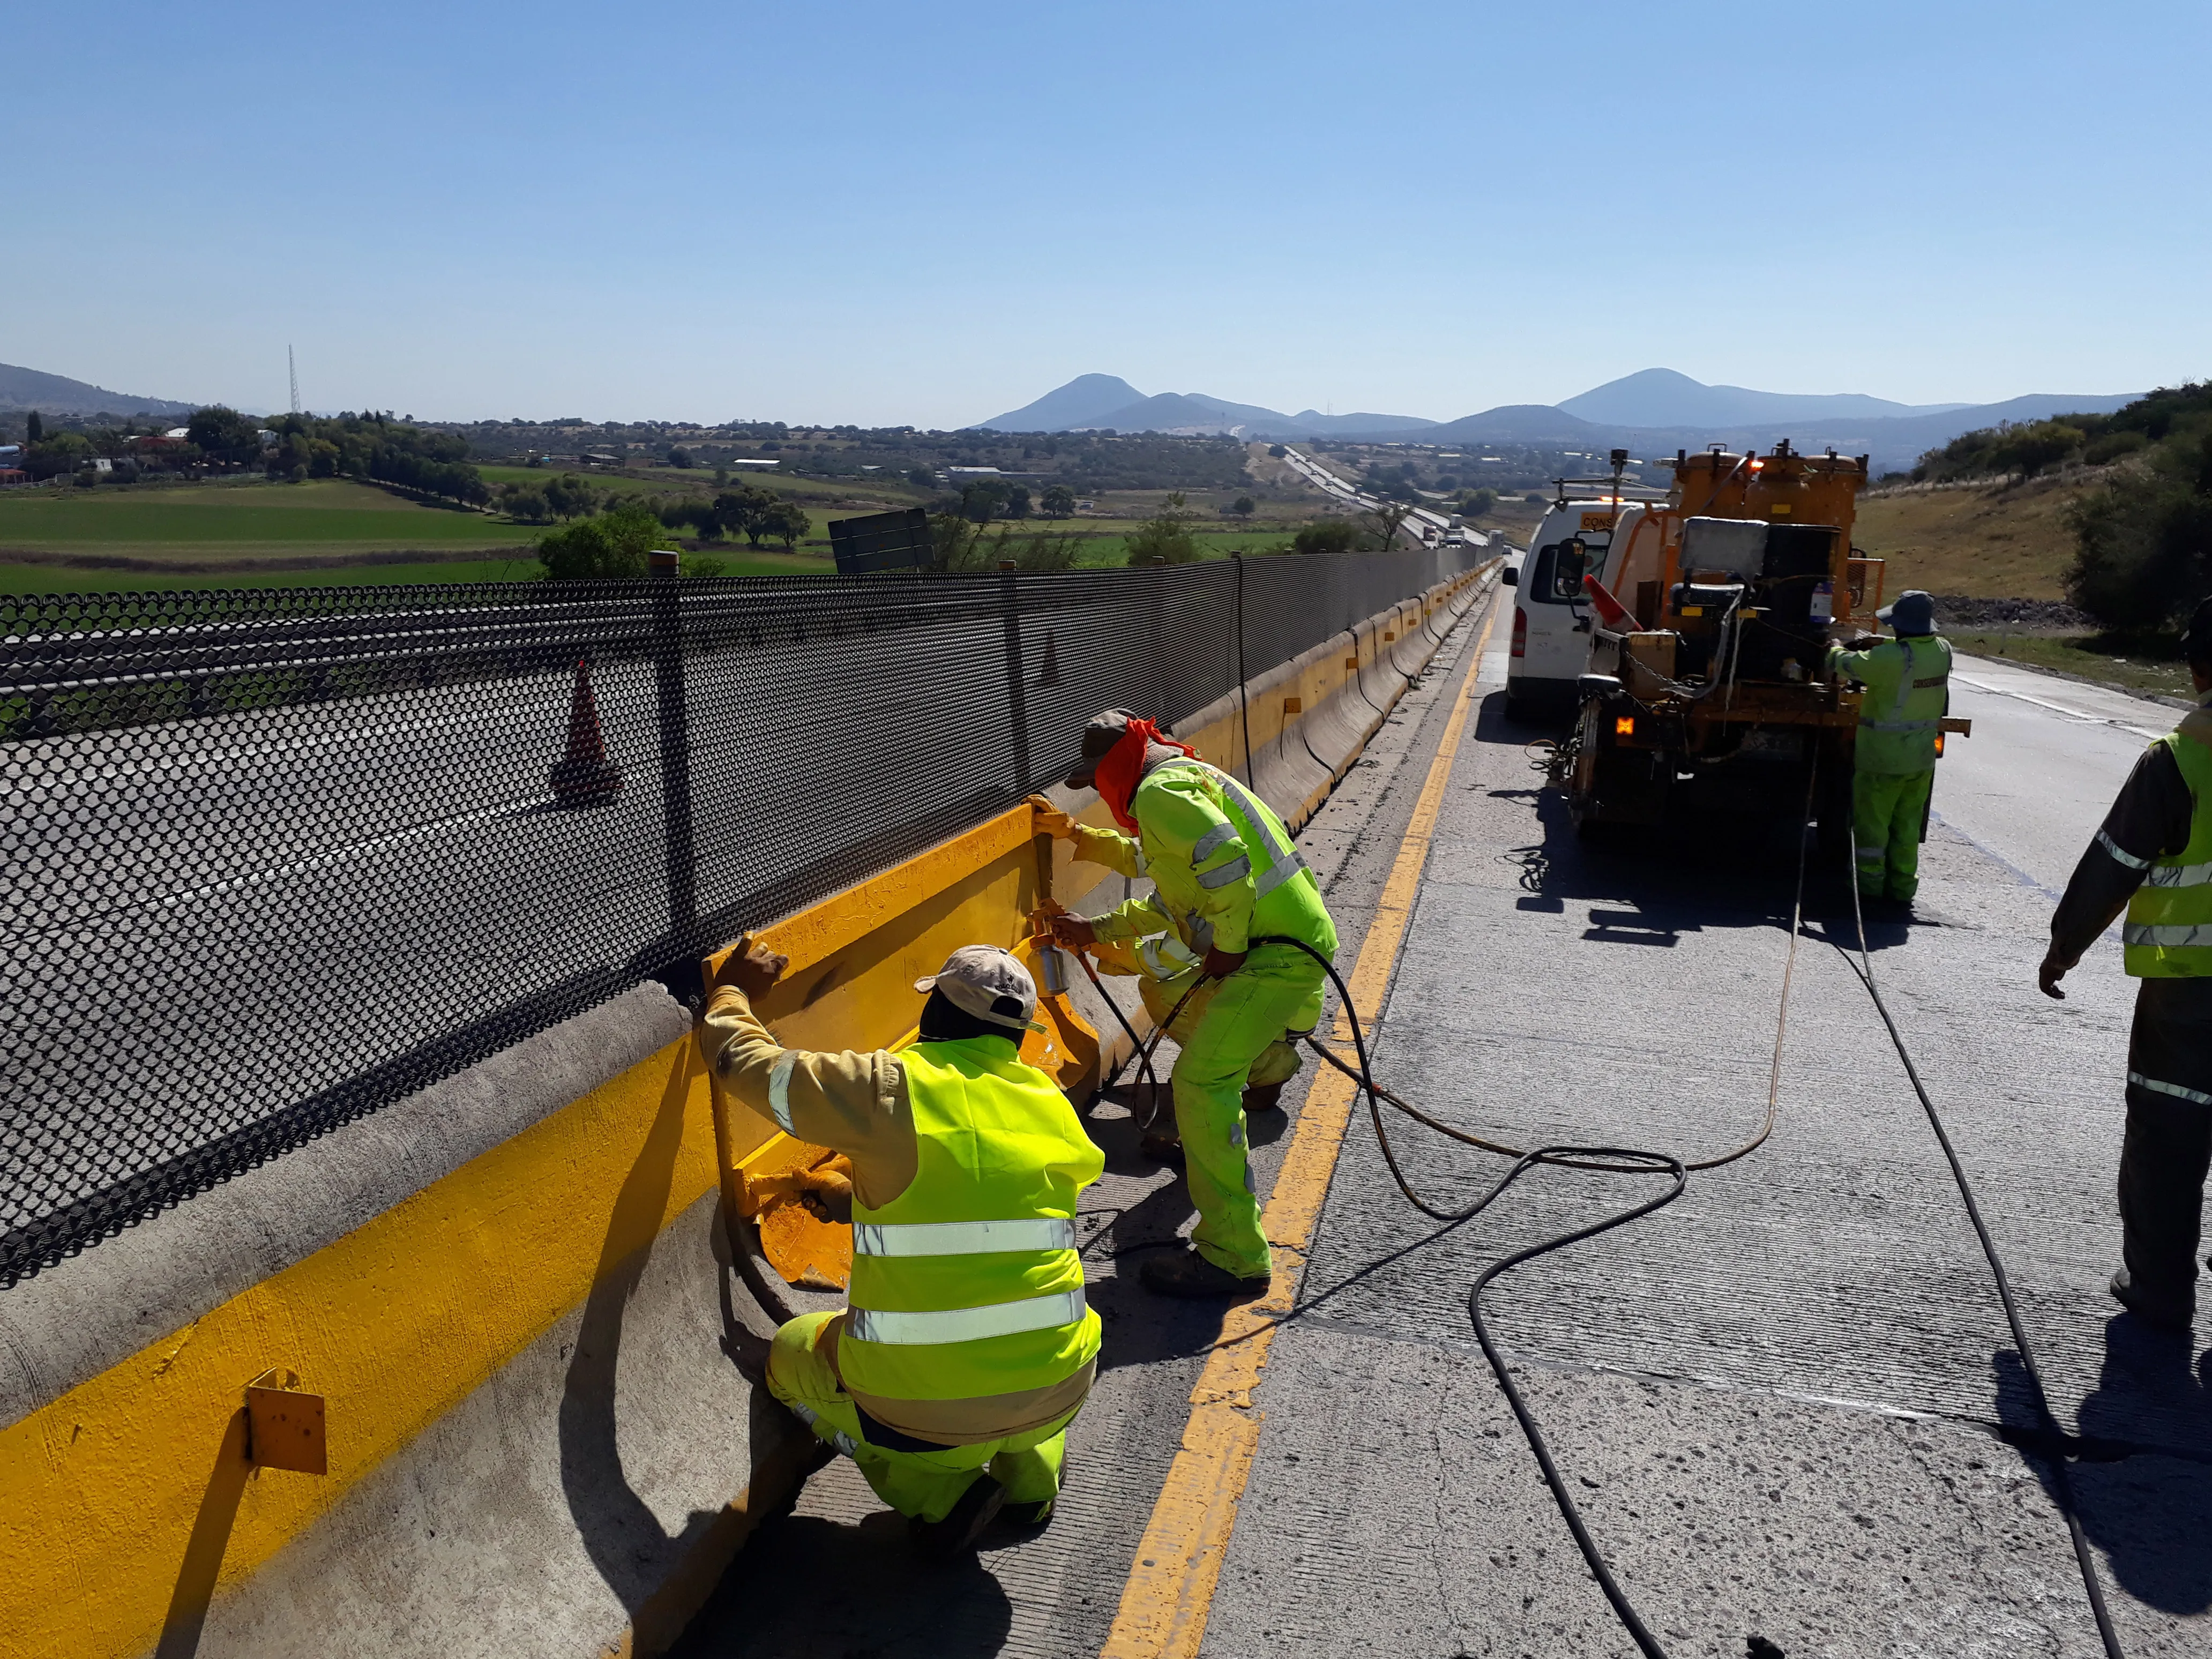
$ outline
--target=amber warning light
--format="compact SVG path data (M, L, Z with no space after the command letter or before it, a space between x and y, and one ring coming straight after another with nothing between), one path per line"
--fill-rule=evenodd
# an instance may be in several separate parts
M1614 729L1617 736L1628 737L1634 735L1635 721L1632 715L1616 716Z

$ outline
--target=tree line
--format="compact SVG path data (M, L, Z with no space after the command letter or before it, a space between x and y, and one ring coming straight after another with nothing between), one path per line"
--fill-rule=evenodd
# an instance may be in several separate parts
M1911 476L1917 480L2028 480L2069 468L2100 468L2068 505L2064 518L2075 545L2063 580L2070 601L2111 629L2158 631L2177 625L2212 587L2212 382L2158 390L2109 415L2075 414L1969 432L1922 456Z

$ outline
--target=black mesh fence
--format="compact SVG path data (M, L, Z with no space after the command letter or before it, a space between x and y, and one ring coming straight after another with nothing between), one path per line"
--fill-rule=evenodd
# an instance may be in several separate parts
M406 586L0 599L0 922L8 932L0 1065L0 1283L11 1283L88 1243L656 975L673 977L741 928L805 907L998 811L1073 763L1083 721L1116 704L1174 722L1225 693L1243 665L1254 675L1473 563L1462 549L1061 574Z

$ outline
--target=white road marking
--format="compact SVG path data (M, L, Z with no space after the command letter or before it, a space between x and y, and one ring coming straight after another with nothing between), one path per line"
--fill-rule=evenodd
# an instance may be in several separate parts
M1954 672L1950 678L1954 682L1990 694L2011 698L2058 714L2081 723L2105 725L2154 740L2166 735L2162 732L2149 730L2114 719L2085 712L1963 676Z

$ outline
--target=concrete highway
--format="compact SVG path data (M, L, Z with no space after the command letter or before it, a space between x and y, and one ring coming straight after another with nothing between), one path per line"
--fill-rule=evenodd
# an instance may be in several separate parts
M1818 872L1798 951L1772 1140L1644 1221L1516 1270L1490 1292L1492 1321L1602 1551L1673 1655L2093 1655L2100 1652L2048 1471L2004 1437L2032 1421L2017 1355L1951 1179L1866 994L1848 970L1838 882ZM2130 986L2110 939L2091 952L2057 1004L2033 988L2052 901L2135 755L2175 710L1995 663L1961 659L1953 709L1976 722L1942 764L1917 921L1869 927L1874 969L1969 1170L2008 1267L2061 1423L2094 1440L2072 1476L2126 1652L2179 1656L2212 1651L2212 1352L2142 1330L2103 1291L2119 1252L2113 1200ZM1612 1142L1704 1156L1744 1139L1764 1112L1788 934L1795 854L1750 825L1694 822L1643 848L1593 852L1577 840L1503 714L1504 623L1477 659L1477 615L1302 840L1327 884L1352 961L1463 676L1475 699L1387 1002L1370 1018L1382 1077L1448 1121L1518 1144ZM1208 1655L1617 1655L1632 1650L1576 1552L1468 1325L1468 1282L1500 1254L1642 1197L1640 1180L1544 1170L1474 1223L1442 1230L1413 1212L1393 1188L1362 1114L1340 1157L1297 1317L1279 1331L1254 1402L1263 1420L1198 1650ZM1110 1173L1089 1198L1107 1370L1077 1429L1061 1515L1040 1537L994 1536L971 1568L923 1572L848 1464L836 1463L743 1555L687 1640L686 1654L1088 1654L1104 1642L1177 1441L1212 1318L1146 1297L1113 1253L1188 1226L1181 1183L1133 1158L1133 1127L1110 1104L1093 1114ZM1498 1159L1394 1124L1408 1178L1439 1204L1463 1203L1501 1172ZM1255 1171L1267 1193L1290 1133L1261 1125Z
M1368 511L1385 505L1380 499L1361 490L1310 455L1294 447L1286 447L1286 458L1296 471L1318 488L1348 506ZM1416 504L1401 533L1415 541L1427 538L1431 532L1439 542L1449 531L1451 516L1425 505ZM1468 529L1464 537L1474 546L1487 546L1490 539L1486 533Z

